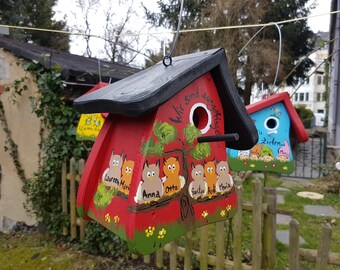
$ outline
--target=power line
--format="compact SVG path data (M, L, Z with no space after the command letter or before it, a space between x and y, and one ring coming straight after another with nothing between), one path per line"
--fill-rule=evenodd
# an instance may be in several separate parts
M179 33L201 32L206 31L212 31L234 29L238 29L259 27L263 27L270 26L274 24L280 25L299 21L304 20L311 18L330 15L340 13L340 10L336 10L328 13L319 14L302 17L274 22L258 24L240 25L229 26L213 27L206 28L184 29L179 31ZM102 39L106 38L100 35L87 34L79 32L75 32L60 30L42 28L21 26L7 25L0 24L0 27L7 27L11 29L20 29L25 30L45 32L65 34L68 35L85 36ZM166 31L164 32L158 32L136 33L125 33L113 36L114 38L119 37L125 37L132 36L130 37L143 36L157 35L176 34L178 31Z

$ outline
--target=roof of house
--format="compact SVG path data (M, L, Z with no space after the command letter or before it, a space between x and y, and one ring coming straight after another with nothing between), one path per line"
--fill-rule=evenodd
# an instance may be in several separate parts
M153 66L115 83L102 88L94 92L81 96L74 101L74 105L77 110L82 113L108 112L131 117L145 114L155 109L164 103L188 85L205 73L210 72L212 76L219 94L225 115L225 133L238 133L240 137L239 141L228 143L228 147L236 149L249 149L257 142L258 138L257 131L244 106L233 83L228 71L226 55L224 48L219 48L173 58L172 65L165 67L161 61Z
M140 71L140 69L138 69L107 61L100 60L95 58L90 58L72 54L36 45L15 40L0 36L0 47L1 47L17 56L25 59L39 62L48 67L58 65L62 67L62 78L67 81L91 84L96 85L100 80L99 72L100 73L102 81L109 81L114 82Z
M291 102L289 95L287 92L282 92L284 93L280 93L270 96L267 98L253 104L246 106L246 108L249 114L251 114L258 111L278 103L281 102L283 103L291 120L291 124L293 129L293 134L295 135L296 139L302 142L307 141L308 139L308 135L306 130L303 125L303 124L292 103Z

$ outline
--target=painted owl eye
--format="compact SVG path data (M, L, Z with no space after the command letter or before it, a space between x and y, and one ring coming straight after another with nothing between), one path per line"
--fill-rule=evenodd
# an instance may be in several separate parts
M223 167L223 170L226 171L226 167Z
M153 171L151 175L154 176L155 176L155 172Z
M132 168L129 168L129 173L133 172L132 171Z
M168 165L168 170L171 170L171 165Z
M147 176L148 178L152 175L151 174L150 172L147 172Z
M172 166L173 171L174 169L175 171L176 166L174 163Z
M125 169L126 174L127 173L129 172L129 168L127 166Z
M197 172L195 172L195 176L198 176L199 173Z

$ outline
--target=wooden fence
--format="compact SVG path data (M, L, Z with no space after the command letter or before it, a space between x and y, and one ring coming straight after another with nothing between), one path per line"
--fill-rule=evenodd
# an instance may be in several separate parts
M234 178L238 201L238 209L232 221L232 229L228 226L229 222L220 222L199 228L192 232L187 233L180 241L173 241L162 248L154 254L143 256L144 263L149 264L153 260L158 268L162 268L167 261L170 270L178 269L178 257L182 257L183 263L182 269L192 269L193 264L199 264L201 270L207 270L209 266L213 266L217 269L241 269L246 270L255 269L275 269L276 255L275 246L276 242L276 214L281 211L276 208L276 189L267 187L262 190L261 181L255 178L252 183L252 202L243 201L242 180L238 177ZM62 164L62 212L70 216L70 228L64 227L64 235L70 235L72 239L79 237L83 241L85 234L85 221L76 215L76 191L84 166L84 160L75 161L72 157L69 164L69 172L67 172L67 163ZM329 228L323 228L321 245L318 251L299 248L298 239L298 222L293 219L290 225L289 263L291 270L299 269L299 259L310 261L315 261L320 270L326 263L340 265L340 254L329 252L330 241ZM251 237L251 266L242 262L243 256L242 245L244 241L242 219L244 218L243 211L251 212ZM199 249L193 249L193 234L199 237ZM208 233L215 229L216 239L208 239ZM164 252L169 254L169 260L165 260ZM211 242L215 243L215 247L208 249ZM227 254L232 245L232 255ZM132 254L132 259L137 259L137 255ZM214 255L209 254L214 249ZM177 243L183 242L182 246Z

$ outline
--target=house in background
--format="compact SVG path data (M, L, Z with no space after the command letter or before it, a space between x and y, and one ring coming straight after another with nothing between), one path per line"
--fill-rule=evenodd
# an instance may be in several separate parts
M34 217L28 215L23 205L26 200L24 193L21 192L22 182L17 173L11 156L9 151L5 151L7 138L7 133L4 131L2 119L6 119L13 140L18 147L19 160L28 179L38 170L40 152L39 148L40 140L39 130L41 125L40 120L32 111L31 105L29 101L29 97L36 97L38 94L37 86L32 75L27 72L22 68L22 64L26 61L40 62L48 67L59 65L62 69L62 77L65 87L65 99L71 102L77 97L90 89L100 81L107 82L114 82L129 76L139 71L139 69L129 67L101 60L74 55L31 44L16 41L0 36L0 101L4 108L0 112L0 164L1 168L0 183L0 231L6 230L9 226L17 221L22 221L29 225L33 225L36 221ZM20 95L15 97L15 104L11 100L11 92L5 92L6 87L11 87L15 80L19 80L24 77L28 77L24 84L29 88Z
M309 76L306 80L302 80L293 86L284 86L280 87L277 93L288 92L291 97L291 100L294 106L296 106L300 104L304 105L314 113L315 119L314 126L324 126L324 120L326 116L326 109L325 76L325 64L324 60L328 58L328 46L326 46L310 55L309 58L316 64L311 69L307 75ZM251 99L252 103L260 100L268 94L268 89L264 89L258 86L254 87L254 94ZM328 32L319 32L315 35L318 35L321 41L324 40L328 40Z

